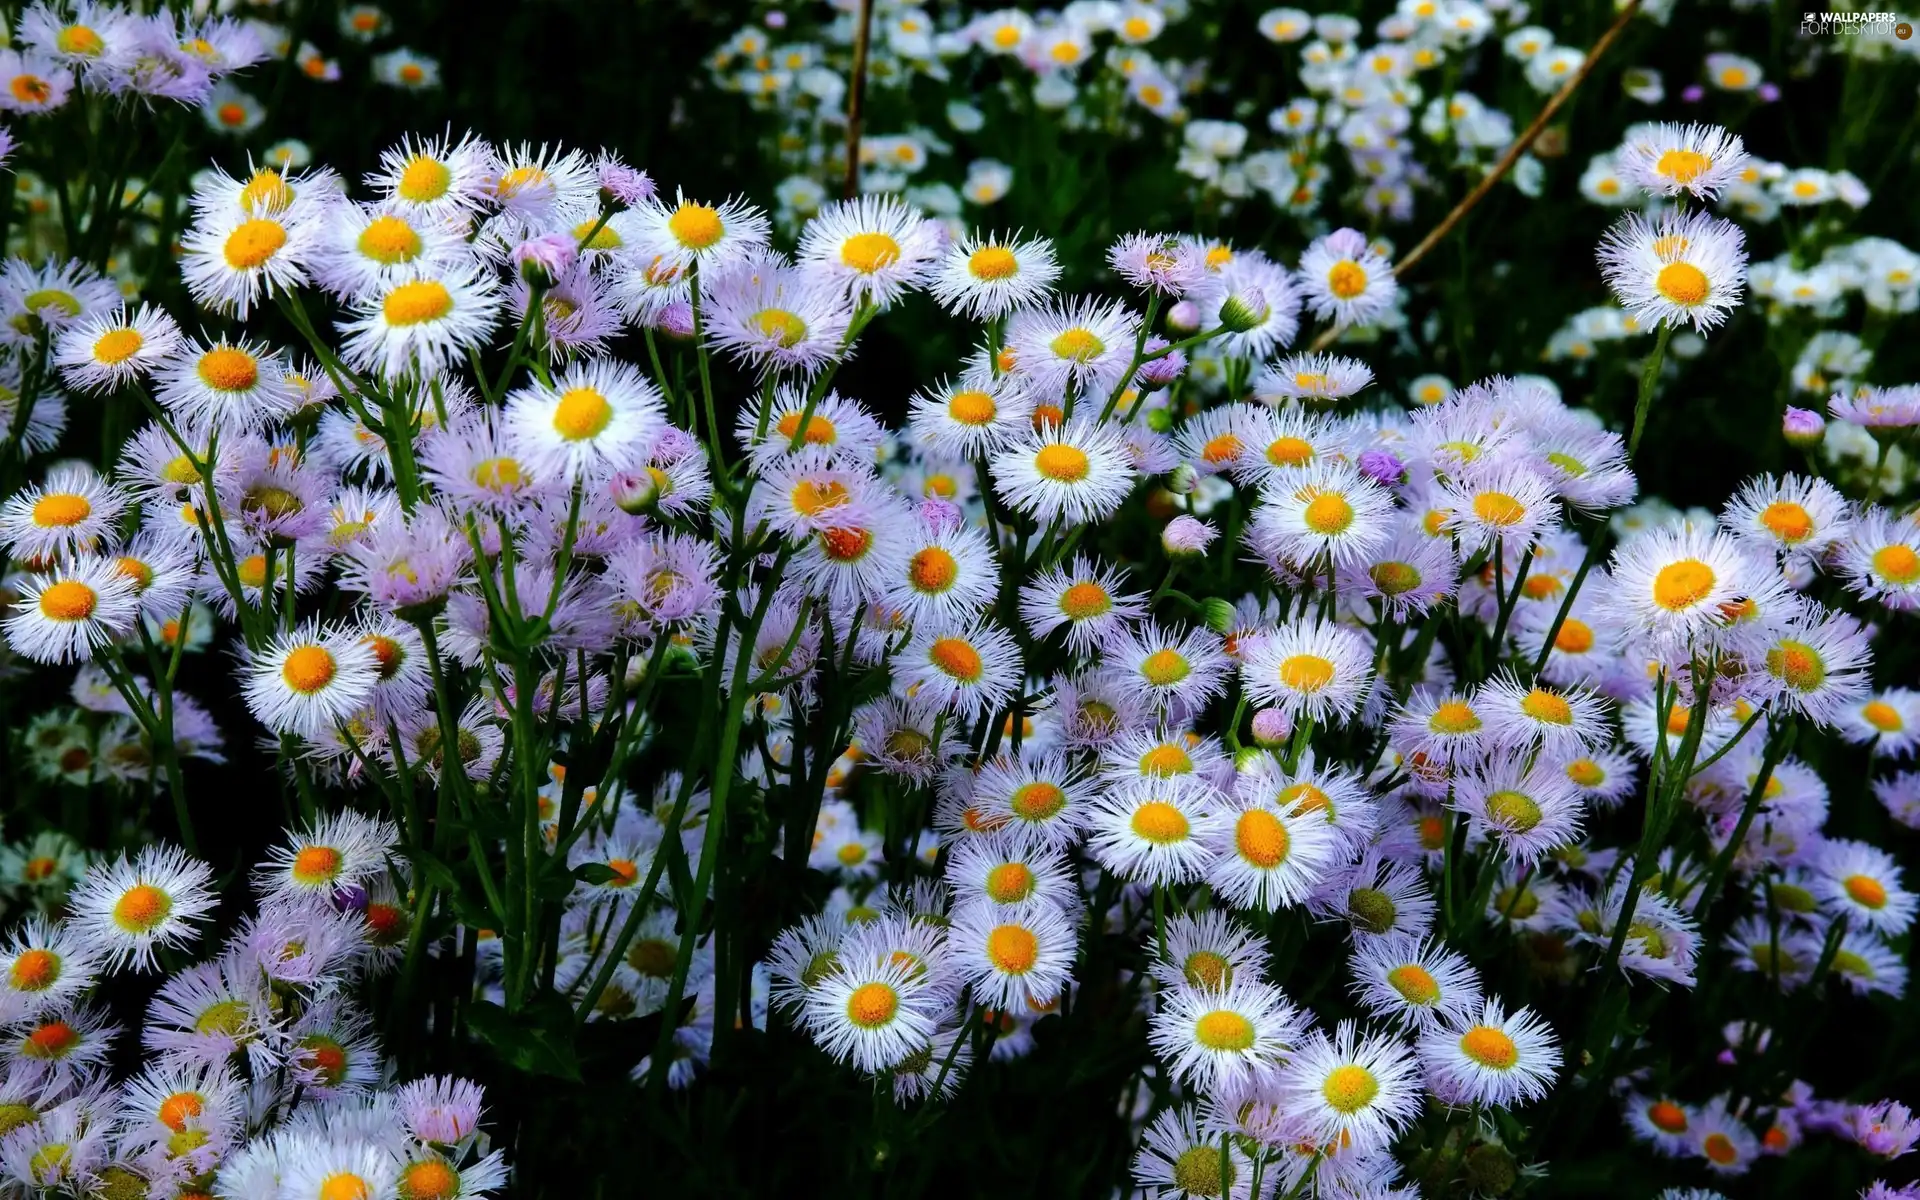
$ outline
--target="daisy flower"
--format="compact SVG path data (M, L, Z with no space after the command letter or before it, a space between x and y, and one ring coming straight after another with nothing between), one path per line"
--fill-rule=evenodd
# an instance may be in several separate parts
M1341 626L1316 619L1292 622L1242 648L1241 677L1250 702L1277 707L1296 720L1307 718L1330 725L1352 717L1372 690L1372 651L1360 634Z
M74 83L74 75L54 60L35 52L24 53L10 48L0 52L0 78L7 85L0 92L0 110L26 115L50 111L63 105L69 96Z
M1714 638L1727 624L1729 610L1760 587L1760 581L1776 574L1770 564L1762 564L1730 536L1716 531L1689 527L1652 529L1629 537L1615 550L1608 577L1595 600L1595 614L1631 633L1646 635L1660 648L1680 649ZM1920 566L1917 562L1916 580L1920 580Z
M1261 505L1255 512L1251 536L1263 556L1307 572L1320 572L1329 561L1336 568L1348 567L1365 559L1389 540L1394 503L1392 494L1347 462L1329 462L1271 477L1263 491Z
M377 1142L352 1138L310 1136L288 1138L279 1160L279 1195L288 1200L332 1200L336 1197L382 1197L396 1194L401 1163L395 1153Z
M973 233L948 245L935 266L928 287L933 297L949 312L983 322L1044 300L1062 272L1049 239L1023 238L1017 233L1001 236Z
M1607 231L1597 251L1603 276L1621 305L1637 320L1650 327L1659 322L1671 327L1690 325L1701 334L1721 323L1742 302L1747 264L1743 233L1738 226L1703 212L1682 215L1668 211L1653 222L1633 212Z
M1236 907L1270 912L1305 902L1333 864L1338 843L1327 816L1296 800L1282 801L1273 795L1238 795L1215 813L1217 819L1202 839L1213 855L1205 877L1218 899Z
M1920 692L1904 688L1889 688L1848 706L1837 715L1835 723L1842 736L1851 743L1872 743L1874 755L1905 759L1920 741Z
M871 194L825 206L802 230L797 253L797 261L833 281L857 304L883 310L927 280L945 243L945 229L896 197Z
M1122 236L1107 251L1107 261L1114 271L1132 287L1164 296L1182 296L1196 291L1208 276L1204 249L1183 239L1161 234L1134 233Z
M1353 866L1328 878L1314 904L1319 911L1345 921L1357 942L1398 933L1426 936L1433 923L1435 903L1418 866L1386 860L1377 850L1368 850Z
M274 732L314 738L348 718L372 700L381 669L373 650L345 629L325 630L312 620L293 633L280 636L253 659L242 692L254 716Z
M1297 277L1306 306L1319 318L1333 321L1337 328L1372 324L1391 308L1399 290L1390 265L1357 230L1343 228L1314 240L1303 253Z
M277 293L291 292L309 281L309 265L322 241L324 213L312 202L297 201L283 207L272 204L201 209L182 241L181 272L191 294L202 307L245 321L258 303Z
M1719 520L1731 533L1782 554L1817 560L1846 535L1850 527L1847 501L1833 485L1822 479L1789 474L1778 478L1764 475L1748 481L1725 505Z
M1316 1144L1349 1142L1361 1152L1384 1149L1401 1129L1420 1114L1422 1098L1415 1058L1405 1045L1385 1034L1363 1035L1353 1021L1342 1021L1332 1037L1315 1028L1299 1041L1279 1073L1283 1105L1303 1118Z
M1109 427L1086 420L1034 430L992 456L988 467L997 493L1010 505L1046 528L1055 524L1080 525L1107 519L1134 489L1134 468L1124 441Z
M217 904L210 867L175 847L154 845L143 848L131 861L123 855L116 862L95 864L68 895L71 921L111 971L131 964L145 970L155 966L157 947L182 947L198 935L197 927Z
M202 430L209 428L252 432L291 415L301 407L301 398L288 381L286 364L278 355L269 353L264 347L245 340L223 340L193 346L156 372L156 398L180 424Z
M878 961L870 957L841 955L839 964L808 991L803 1015L808 1029L820 1047L835 1058L865 1072L878 1072L893 1066L933 1035L943 994L929 986L928 972L897 961Z
M1068 984L1078 942L1074 926L1057 906L1032 899L1022 904L1009 906L977 904L956 911L948 931L948 948L954 967L967 982L973 1002L991 1009L1004 1010L1051 1004Z
M1615 749L1590 749L1579 755L1565 760L1563 770L1581 798L1592 806L1605 809L1616 808L1633 789L1636 779L1634 761L1627 755Z
M1579 800L1564 771L1548 760L1550 752L1530 767L1524 757L1496 757L1455 779L1456 805L1482 829L1496 837L1513 861L1536 862L1550 851L1578 838L1581 816Z
M1489 997L1479 1012L1449 1021L1442 1028L1429 1028L1418 1040L1418 1055L1437 1093L1446 1103L1504 1108L1544 1098L1552 1088L1563 1059L1546 1022L1524 1006L1508 1015L1499 999Z
M1877 601L1894 611L1908 611L1920 606L1920 524L1894 517L1888 510L1876 507L1868 509L1855 524L1848 537L1840 542L1834 555L1836 568L1854 594Z
M0 508L0 544L8 547L15 559L24 562L62 557L96 549L116 527L128 503L127 497L90 466L71 462L53 466L42 485L29 485L8 498Z
M1165 1109L1145 1128L1131 1166L1132 1178L1149 1200L1187 1200L1191 1197L1221 1197L1225 1200L1253 1200L1255 1169L1244 1142L1227 1131L1203 1122L1195 1108L1183 1106ZM1222 1184L1223 1158L1228 1175Z
M1374 379L1371 369L1359 360L1330 354L1304 353L1285 357L1263 370L1255 379L1254 390L1261 398L1274 397L1311 402L1345 399L1366 388Z
M395 206L411 208L438 217L457 217L479 210L488 202L492 178L496 173L489 148L470 133L455 141L449 136L418 138L408 134L396 145L382 151L378 168L366 176L365 184Z
M1751 160L1740 138L1721 127L1699 124L1661 123L1644 127L1622 146L1616 164L1625 176L1652 195L1677 196L1683 191L1700 200L1715 200L1738 180Z
M1634 1094L1627 1096L1624 1107L1625 1123L1632 1134L1639 1139L1652 1144L1660 1153L1677 1157L1688 1149L1693 1115L1687 1106L1670 1097Z
M1494 465L1467 470L1447 488L1445 502L1450 513L1446 527L1455 534L1463 554L1491 548L1497 540L1508 562L1517 568L1519 554L1559 527L1560 511L1550 486L1538 473L1523 465Z
M1036 576L1019 590L1019 606L1022 619L1035 641L1044 641L1063 627L1067 630L1065 643L1071 652L1083 655L1112 644L1128 625L1145 617L1147 609L1141 593L1121 591L1125 578L1121 571L1081 554L1068 567L1054 566Z
M1728 1112L1723 1098L1716 1097L1694 1119L1691 1134L1691 1150L1706 1160L1707 1168L1717 1174L1730 1175L1743 1174L1750 1170L1760 1151L1759 1141L1743 1122Z
M299 837L277 844L257 871L256 884L267 897L295 901L309 898L328 899L345 889L369 885L388 870L388 850L399 841L397 831L388 823L347 810L324 817Z
M1087 817L1088 850L1101 865L1123 879L1156 885L1196 881L1204 875L1212 857L1211 842L1222 819L1213 810L1218 795L1208 786L1189 777L1139 778L1117 785L1093 805Z
M924 619L955 620L991 608L1000 583L999 565L983 533L974 527L958 527L929 531L923 524L918 537L902 549L902 573L889 588L886 601L913 625Z
M313 262L314 274L321 285L345 301L377 288L422 274L436 274L462 265L471 255L460 229L443 215L400 205L379 206L345 203L334 206L326 219L327 226Z
M801 378L809 378L846 351L852 315L840 291L815 274L793 270L776 257L753 256L718 269L704 293L705 334L710 343L763 374L791 372Z
M1140 689L1156 712L1197 710L1225 688L1225 676L1231 663L1222 650L1219 636L1202 627L1185 627L1169 630L1151 621L1126 629L1103 647L1106 668Z
M908 422L913 439L933 455L971 460L1008 445L1031 429L1031 406L1027 396L1025 381L1014 375L996 375L986 370L972 370L917 393L910 402Z
M1443 765L1473 763L1486 753L1488 738L1488 715L1479 704L1477 696L1428 687L1418 687L1413 690L1392 717L1389 728L1392 744L1408 758Z
M1242 434L1256 419L1254 407L1244 404L1230 404L1200 412L1183 423L1176 437L1176 445L1181 458L1204 477L1237 468L1247 453L1248 441Z
M1484 685L1476 695L1476 707L1486 718L1489 747L1497 753L1527 751L1538 745L1550 759L1585 750L1604 742L1607 733L1605 701L1585 689L1560 690L1538 684L1524 685L1511 673L1502 673Z
M756 467L764 470L767 465L784 457L805 453L811 448L821 448L849 464L871 466L885 434L878 421L857 402L830 390L809 406L809 392L805 389L783 384L776 388L769 404L757 399L742 405L735 426L735 436L741 445L749 448Z
M1159 1007L1148 1020L1148 1044L1176 1079L1203 1092L1264 1075L1279 1065L1300 1033L1305 1022L1278 989L1251 979L1238 979L1219 989L1176 988L1161 994Z
M1920 910L1920 898L1903 888L1899 866L1890 855L1865 842L1836 839L1826 842L1817 855L1813 885L1816 895L1832 912L1848 916L1856 925L1870 928L1892 939L1905 933Z
M956 909L978 902L1007 907L1038 899L1068 911L1080 903L1065 855L1026 828L1012 827L955 843L947 859L945 878L954 895Z
M149 375L173 359L183 340L177 325L169 315L153 305L143 304L136 309L120 309L86 315L59 334L54 361L68 387L91 392L109 393L135 380Z
M30 917L14 932L0 956L0 1020L8 1023L35 1017L78 999L94 985L100 965L82 932L64 923L50 923L38 915Z
M1246 419L1237 433L1244 445L1234 464L1235 477L1248 483L1285 478L1347 456L1346 428L1326 418L1294 407L1278 410L1262 409Z
M1200 992L1222 992L1237 981L1261 981L1270 959L1264 941L1223 911L1215 909L1193 916L1178 913L1167 918L1165 930L1165 954L1154 956L1150 971L1163 988L1170 990L1185 988Z
M1091 403L1102 403L1127 372L1139 328L1139 318L1120 302L1084 297L1058 300L1044 307L1028 307L1008 314L1004 345L1011 354L1017 371L1028 377L1039 394L1064 395L1070 388Z
M499 314L498 282L492 274L469 267L458 267L389 284L359 296L350 306L350 319L339 324L346 360L358 369L379 371L391 377L414 371L424 376L440 375L469 351L480 349L490 336Z
M1230 777L1230 764L1216 741L1188 731L1162 727L1128 729L1104 742L1100 754L1101 772L1108 780L1121 781L1136 778L1159 779L1191 775L1202 781L1216 781L1225 776Z
M639 368L615 360L603 359L568 366L548 385L536 383L506 397L504 421L517 451L531 463L536 473L570 477L576 481L642 466L653 445L666 426L664 404L656 387Z
M837 608L851 608L859 603L877 604L906 571L904 561L912 552L918 519L894 493L879 493L879 502L861 512L842 507L832 509L830 521L806 540L794 565L795 582L810 593L826 597Z
M1868 631L1848 613L1824 610L1809 602L1769 635L1760 661L1764 672L1764 690L1786 707L1800 712L1819 725L1830 725L1867 698L1871 685L1871 651Z
M1013 637L991 623L957 621L949 623L927 622L916 628L910 640L894 659L894 687L899 694L931 705L952 708L963 720L972 721L1002 708L1020 679L1020 655Z
M1352 985L1360 1004L1374 1015L1419 1031L1458 1021L1479 1009L1482 995L1478 976L1466 958L1437 943L1406 934L1369 939L1356 945L1349 965L1354 977Z
M19 597L3 624L8 645L17 653L33 661L54 664L90 659L93 653L132 632L139 610L136 581L120 570L116 560L89 556L64 562L47 574L32 576L18 588Z

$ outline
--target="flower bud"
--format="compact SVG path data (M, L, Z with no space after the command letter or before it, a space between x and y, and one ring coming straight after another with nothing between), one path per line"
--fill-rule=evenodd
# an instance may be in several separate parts
M1168 309L1166 320L1169 328L1179 333L1193 333L1198 331L1201 320L1201 312L1197 304L1183 299Z
M1357 466L1361 472L1384 486L1393 487L1404 482L1406 475L1406 465L1388 450L1373 448L1360 453Z
M1465 1156L1464 1162L1466 1179L1473 1191L1482 1195L1498 1197L1509 1193L1519 1179L1513 1155L1505 1147L1492 1143L1484 1143L1471 1148Z
M1823 442L1826 426L1824 418L1816 411L1788 406L1783 416L1782 429L1787 444L1803 450L1817 447Z
M1196 488L1199 476L1197 471L1190 463L1181 463L1170 472L1167 479L1167 489L1177 496L1189 496Z
M1162 539L1163 547L1170 556L1178 558L1198 556L1203 553L1208 545L1217 537L1217 533L1210 525L1191 516L1183 515L1177 517L1163 530Z
M1210 630L1218 634L1225 635L1234 627L1236 617L1233 605L1222 598L1212 597L1202 601L1202 610L1204 623Z
M522 278L529 286L537 288L551 288L568 272L577 257L578 247L572 237L563 233L548 233L526 240L514 248L513 257Z
M1260 327L1269 317L1271 310L1262 291L1256 287L1243 292L1231 293L1222 303L1219 315L1220 324L1232 333L1246 332Z
M1276 707L1268 707L1257 710L1252 719L1252 732L1254 740L1261 746L1272 748L1281 746L1292 736L1293 723L1284 711Z
M1258 770L1264 765L1265 760L1269 758L1267 751L1256 747L1244 747L1234 755L1234 762L1236 771L1244 773Z
M653 512L666 492L666 475L651 468L644 468L638 471L617 473L612 480L609 488L615 504L623 511L633 515L647 515Z

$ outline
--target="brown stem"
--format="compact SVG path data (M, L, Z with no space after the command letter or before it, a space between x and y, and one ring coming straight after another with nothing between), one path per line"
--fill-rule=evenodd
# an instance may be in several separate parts
M1530 124L1505 152L1489 173L1409 252L1392 269L1396 276L1403 275L1433 250L1498 183L1513 167L1544 130L1546 126L1571 97L1640 8L1642 0L1628 0L1613 22L1592 47L1576 71L1549 99ZM1311 348L1315 352L1325 350L1337 336L1338 326L1330 326L1317 337Z
M843 197L850 200L857 196L859 181L859 152L872 16L873 0L860 0L856 31L847 112L846 172Z

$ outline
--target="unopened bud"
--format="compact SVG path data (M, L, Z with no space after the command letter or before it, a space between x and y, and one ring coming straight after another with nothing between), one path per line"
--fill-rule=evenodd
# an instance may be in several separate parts
M1487 1196L1502 1196L1511 1191L1518 1179L1517 1167L1513 1156L1505 1147L1492 1143L1483 1143L1467 1151L1464 1162L1466 1179L1473 1190Z
M1234 628L1236 616L1232 603L1217 597L1212 597L1202 601L1202 609L1204 624L1212 631L1223 636Z
M1175 558L1200 556L1218 535L1210 525L1191 516L1183 515L1174 518L1162 532L1163 549Z
M1166 319L1169 328L1179 333L1193 333L1198 331L1202 315L1198 305L1191 301L1183 300L1173 305L1168 311Z
M1257 711L1252 718L1252 733L1256 742L1262 746L1276 748L1284 744L1292 735L1293 723L1284 711L1276 707L1267 707Z
M664 473L652 468L644 468L638 471L616 473L610 485L611 495L617 506L625 512L635 515L647 515L653 512L668 489L667 478Z
M1257 288L1250 288L1246 292L1229 294L1222 304L1219 315L1220 324L1230 332L1237 333L1246 332L1258 328L1266 322L1271 311L1263 292Z
M1197 486L1199 477L1198 472L1191 464L1183 463L1172 469L1167 478L1167 489L1177 496L1186 496L1191 494Z
M1816 411L1788 406L1785 411L1782 422L1783 435L1790 446L1805 450L1817 447L1823 442L1826 426L1824 418Z

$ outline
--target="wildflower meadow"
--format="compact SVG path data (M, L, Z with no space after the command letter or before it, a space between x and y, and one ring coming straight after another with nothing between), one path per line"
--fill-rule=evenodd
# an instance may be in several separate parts
M0 9L0 1200L451 1200L486 1197L957 1196L1255 1200L1920 1198L1920 1010L1908 1000L1920 848L1920 16L1752 0L1356 0L1299 10L1219 0L1095 0L998 10L972 0L395 0L37 0Z

